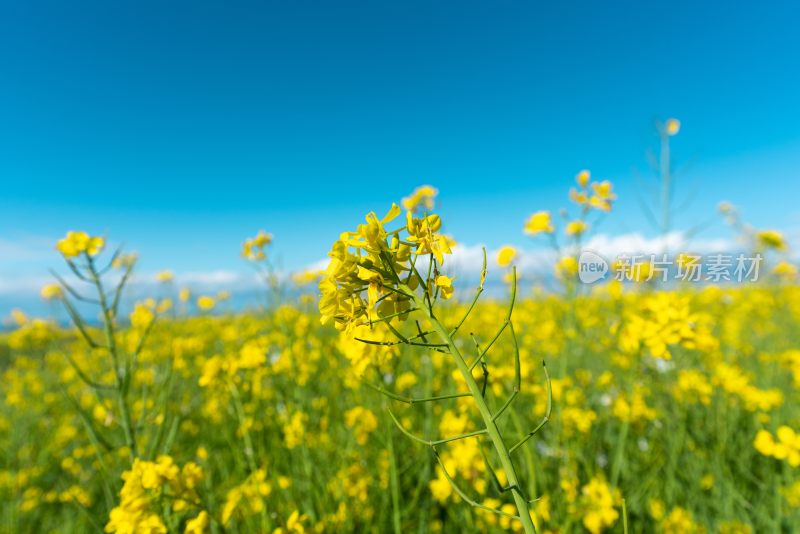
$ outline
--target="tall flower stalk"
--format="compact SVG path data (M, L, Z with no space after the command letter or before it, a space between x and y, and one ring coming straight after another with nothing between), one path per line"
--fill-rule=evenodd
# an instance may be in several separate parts
M124 443L131 460L139 456L139 444L137 438L137 429L132 416L129 395L132 378L137 367L138 358L154 323L157 313L165 311L170 306L170 302L138 304L131 315L131 321L134 331L138 332L138 339L132 351L122 351L117 340L118 330L117 320L123 292L132 274L136 261L136 254L125 255L118 249L105 266L98 266L98 257L105 247L105 239L82 232L69 232L57 245L68 266L77 279L93 290L94 296L87 296L76 289L57 273L52 272L63 289L59 293L59 297L79 334L91 350L107 354L113 375L112 383L90 377L90 370L84 369L72 358L68 356L69 362L79 378L100 396L109 394L114 398L117 410L116 418L122 430ZM102 333L100 339L79 313L77 303L99 307ZM78 403L71 401L79 411L93 441L103 444L109 450L115 448L113 438L104 436L95 426L90 417L81 410ZM118 269L122 272L115 286L109 290L102 279L111 269Z
M510 303L502 324L484 347L473 337L476 354L469 362L457 341L457 334L468 319L483 291L486 274L486 255L484 251L480 282L473 298L459 322L448 327L441 316L439 303L453 296L453 279L440 272L446 256L451 253L451 239L440 232L442 224L439 216L424 214L417 218L410 210L406 214L406 225L389 231L385 227L400 215L400 207L394 205L381 220L374 212L367 215L365 224L359 225L356 231L343 233L330 252L331 261L321 282L320 310L323 324L331 321L348 339L376 348L403 344L449 354L467 391L460 393L445 393L425 398L408 398L366 381L368 386L395 401L410 405L471 396L483 428L459 436L434 440L421 438L405 428L389 407L390 417L401 431L410 438L431 448L445 476L460 497L473 506L519 520L527 534L535 531L529 508L530 501L523 490L511 455L542 428L550 416L551 397L548 378L548 407L542 423L509 446L498 424L501 417L517 398L521 390L520 356L512 319L513 308L516 298L516 273L513 269ZM487 468L501 492L511 492L517 511L516 516L478 503L457 486L439 457L437 446L464 439L480 439L487 436L499 459L509 484L502 488L486 457ZM515 383L507 399L499 406L491 406L486 397L489 375L488 352L506 330L513 341L515 364ZM472 371L479 366L483 374L482 383L478 383ZM370 362L355 367L362 375ZM416 333L404 333L410 323Z

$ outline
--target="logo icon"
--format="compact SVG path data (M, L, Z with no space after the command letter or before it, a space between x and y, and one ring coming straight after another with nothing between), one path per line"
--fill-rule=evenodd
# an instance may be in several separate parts
M581 252L578 261L578 275L579 279L582 283L589 284L593 283L605 277L609 270L609 265L607 261L597 253L587 250Z

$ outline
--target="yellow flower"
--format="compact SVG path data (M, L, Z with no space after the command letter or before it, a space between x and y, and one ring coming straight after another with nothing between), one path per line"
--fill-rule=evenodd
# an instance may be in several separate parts
M767 248L772 248L776 250L781 251L786 249L786 242L782 233L774 230L765 230L757 233L757 239L759 244Z
M798 273L798 267L786 261L779 261L773 269L773 273L778 276L783 278L790 279L796 278Z
M581 188L586 188L589 183L590 179L590 171L586 170L581 170L576 176L576 181Z
M524 227L524 233L531 235L535 235L541 233L552 233L554 230L551 220L551 214L547 211L541 211L533 214L526 220Z
M156 281L163 283L171 282L174 278L173 272L169 270L165 270L156 274Z
M65 238L58 241L56 248L66 259L76 257L82 253L85 253L90 256L94 256L101 252L105 244L105 239L102 237L91 237L88 233L81 231L68 231Z
M595 477L581 489L583 495L581 500L584 510L582 522L585 528L593 534L597 534L614 525L620 515L615 508L615 505L620 499L619 491L610 487L603 479Z
M361 445L365 445L370 434L376 430L378 426L378 422L376 417L372 411L363 407L358 406L345 412L345 423L348 428L354 429L356 436L356 441Z
M184 534L203 534L209 526L209 517L207 511L201 511L198 516L188 521L187 522L185 527Z
M210 296L199 296L196 301L197 308L203 311L209 311L213 309L216 305L216 299Z
M129 316L130 321L133 328L142 330L148 327L155 318L155 314L154 310L155 304L154 302L143 301L135 304L133 312Z
M15 308L11 310L11 316L13 320L18 326L22 326L29 322L28 316L20 309Z
M504 267L510 265L514 261L517 256L517 250L513 246L507 245L500 248L497 254L496 260L498 265Z
M424 185L415 189L413 193L408 197L403 198L402 203L403 208L408 211L413 212L420 210L431 211L434 207L434 201L438 193L437 189L429 185Z
M447 300L451 298L454 292L454 289L452 283L455 278L450 278L444 275L439 275L435 280L435 284L439 289L439 293L443 299Z
M661 527L664 534L699 534L705 530L693 521L692 514L683 508L679 507L674 507L669 514L662 522Z
M272 234L268 233L261 229L255 237L246 239L243 243L242 248L242 257L251 261L261 261L266 259L266 255L265 248L271 244L273 240Z
M579 266L576 258L572 256L564 256L556 263L556 275L563 279L568 279L577 275Z
M575 220L567 223L565 230L566 234L571 236L574 235L579 236L587 230L588 226L586 223L580 220Z
M444 263L444 254L451 254L451 240L446 236L439 233L441 226L441 220L438 215L430 215L419 219L413 218L411 212L407 212L407 230L409 234L408 241L417 245L416 254L420 255L429 254L433 254L439 265Z
M179 293L179 300L182 302L188 302L191 298L192 294L190 289L186 288L182 288Z
M669 118L665 124L665 129L666 133L670 136L674 136L679 132L681 124L679 120L674 118Z
M63 297L63 291L60 285L54 283L50 284L43 286L40 293L42 298L46 300L51 300Z
M607 181L602 182L596 182L591 184L593 194L589 201L590 206L603 211L611 211L611 203L618 197L613 192L611 182Z

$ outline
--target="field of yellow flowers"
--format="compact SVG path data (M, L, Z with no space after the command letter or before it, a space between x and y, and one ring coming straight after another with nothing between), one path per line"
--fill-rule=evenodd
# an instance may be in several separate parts
M373 214L333 245L325 273L305 273L295 278L305 295L279 299L283 282L267 263L271 236L263 232L244 243L243 256L260 267L273 304L257 312L215 312L218 295L191 299L197 313L185 313L188 291L143 300L127 311L119 306L135 266L135 256L106 249L105 238L72 231L56 246L68 265L42 296L62 303L72 322L67 326L15 312L16 327L0 337L0 529L4 532L228 532L323 533L604 532L725 533L796 532L800 524L800 288L786 281L787 263L758 283L737 286L606 283L589 289L569 281L576 259L565 252L556 267L566 290L552 293L532 292L530 283L516 280L511 247L475 266L476 289L458 296L445 269L454 243L431 210L434 190L424 188L382 217ZM581 237L593 211L608 211L614 198L610 184L580 173L571 197L582 213L563 228L569 240ZM538 212L525 223L527 233L555 236L555 224L548 212ZM503 270L508 284L500 295L481 296L487 269ZM781 235L761 232L762 245L782 249Z

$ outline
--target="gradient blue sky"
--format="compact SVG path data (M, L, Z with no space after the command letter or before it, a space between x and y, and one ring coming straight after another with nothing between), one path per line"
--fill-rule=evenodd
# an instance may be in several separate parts
M678 199L697 191L684 217L687 226L712 214L719 199L738 203L753 223L792 231L800 226L797 204L800 157L800 31L800 4L793 2L440 2L201 2L5 2L0 7L0 275L7 281L60 264L51 243L70 228L102 233L141 252L143 270L201 271L244 268L238 254L240 241L263 227L276 235L276 252L290 269L321 259L340 230L352 228L371 209L382 211L422 182L438 186L448 231L466 244L526 244L520 224L531 211L562 207L574 173L583 168L614 182L621 200L603 230L614 234L646 229L635 195L640 186L634 175L647 172L646 150L656 144L652 125L657 118L678 117L684 125L673 145L678 163L690 164L678 185ZM708 230L714 235L726 233L721 226Z

